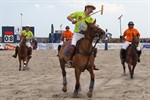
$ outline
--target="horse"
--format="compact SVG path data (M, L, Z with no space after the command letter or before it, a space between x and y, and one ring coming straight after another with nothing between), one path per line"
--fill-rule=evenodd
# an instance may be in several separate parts
M133 79L134 71L135 68L137 64L138 60L138 56L136 48L138 47L139 41L139 37L138 36L134 36L133 34L133 38L130 46L127 48L126 53L125 61L128 65L129 70L130 74L130 78ZM126 69L125 64L125 63L121 65L123 65L123 69L124 73L126 73ZM120 58L122 58L121 55L121 50L120 53Z
M16 48L18 49L18 53L19 67L19 71L21 71L21 61L23 61L23 72L25 70L27 66L29 61L28 54L28 49L26 45L26 36L21 36L20 47Z
M96 21L96 20L92 23L90 23L86 22L87 26L87 29L81 33L85 34L84 35L84 38L80 39L77 44L75 49L73 58L72 67L75 68L75 75L76 81L75 88L73 93L73 97L78 97L78 94L81 89L80 86L80 73L87 69L90 74L91 79L90 81L89 90L87 94L88 97L92 97L93 88L94 88L95 79L95 75L93 71L94 65L94 49L99 39L105 35L105 33L102 29L95 25ZM63 92L67 92L67 81L66 74L65 65L69 60L70 56L66 56L65 51L68 46L71 45L71 40L67 41L66 41L62 46L59 53L59 58L60 66L62 70L63 82L63 86L62 90ZM99 38L95 44L95 46L92 46L92 42L95 36L96 37L98 36Z

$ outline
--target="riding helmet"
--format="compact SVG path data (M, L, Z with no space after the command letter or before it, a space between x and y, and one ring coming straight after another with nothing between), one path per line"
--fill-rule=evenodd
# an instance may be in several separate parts
M127 24L130 25L134 25L133 21L131 21Z
M70 29L69 25L68 27L67 25L65 29Z
M94 10L97 8L91 3L89 3L85 5L85 9L88 7L93 7L93 11Z

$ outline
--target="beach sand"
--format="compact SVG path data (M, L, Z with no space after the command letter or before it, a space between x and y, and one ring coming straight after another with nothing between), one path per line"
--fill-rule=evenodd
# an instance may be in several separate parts
M15 59L11 57L14 51L0 51L0 100L77 100L71 96L74 90L75 83L74 68L66 68L67 73L68 85L68 91L65 93L62 92L62 74L58 59L56 50L38 50L33 52L33 56L28 65L28 70L24 71L18 71L19 65L18 59ZM80 81L82 90L80 93L78 100L150 100L150 51L145 50L141 56L141 63L138 63L135 69L134 80L133 78L131 81L127 65L126 68L126 74L123 74L123 69L121 63L120 64L119 50L110 50L106 51L102 50L98 50L97 57L94 64L101 70L95 71L95 85L92 98L88 98L87 95L89 85L90 81L90 76L88 71L82 72Z

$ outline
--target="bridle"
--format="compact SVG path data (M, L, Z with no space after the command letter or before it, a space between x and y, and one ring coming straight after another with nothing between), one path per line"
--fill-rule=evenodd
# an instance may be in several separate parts
M88 37L88 36L84 34L85 35L85 39L90 40L88 41L92 41L94 37L98 36L99 38L97 39L96 40L96 41L90 52L88 54L82 47L81 45L81 50L84 52L81 53L81 51L80 53L78 48L78 51L78 52L75 53L79 53L83 55L84 55L88 57L87 62L84 69L81 71L85 71L83 70L87 69L88 61L89 63L90 56L94 54L94 50L96 46L96 45L100 39L100 37L101 30L100 28L97 32L92 29L88 29L91 33L95 33L96 34L92 37ZM83 39L80 41L81 42ZM87 30L86 29L86 31L87 31ZM84 33L85 33L85 32L84 31Z

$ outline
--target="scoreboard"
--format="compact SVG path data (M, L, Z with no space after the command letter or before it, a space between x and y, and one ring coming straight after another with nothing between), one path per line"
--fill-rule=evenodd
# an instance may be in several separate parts
M15 28L13 27L15 26L2 26L2 43L18 43L20 40L20 38L18 38L20 34L15 34L16 32ZM31 30L34 36L34 27L30 27L30 32ZM23 31L25 28L26 27L22 27Z
M7 43L14 43L14 27L2 27L2 42Z

